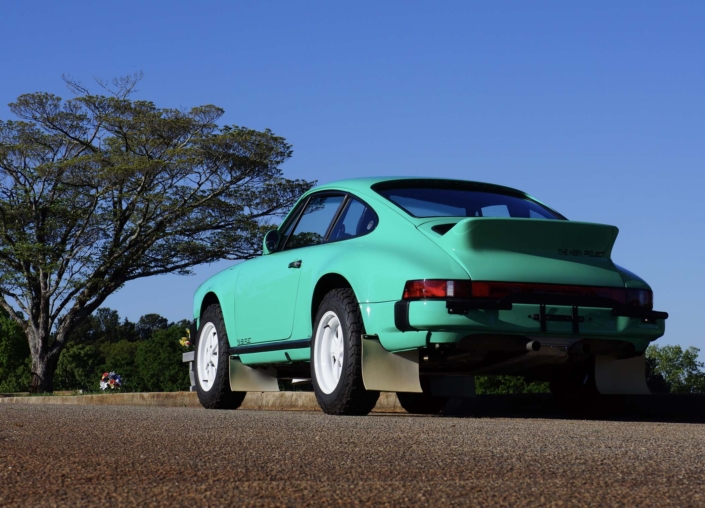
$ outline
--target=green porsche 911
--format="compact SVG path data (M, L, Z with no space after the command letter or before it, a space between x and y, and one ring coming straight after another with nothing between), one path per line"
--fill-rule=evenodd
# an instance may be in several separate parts
M341 181L315 188L303 195L279 227L265 235L262 256L233 266L208 279L195 293L191 336L196 338L194 369L199 400L205 408L238 408L248 391L279 391L282 380L311 382L319 405L328 414L367 414L375 405L381 391L396 392L401 405L411 413L429 414L440 412L450 397L472 396L475 375L514 374L548 382L559 403L587 408L599 403L601 394L646 394L644 352L650 342L664 334L666 313L653 310L653 293L645 281L611 261L611 251L619 230L613 226L572 221L521 191L501 186L458 180L406 178L364 178Z

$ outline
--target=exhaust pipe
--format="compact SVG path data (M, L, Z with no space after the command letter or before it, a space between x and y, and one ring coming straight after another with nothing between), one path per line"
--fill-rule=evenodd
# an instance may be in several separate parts
M536 352L540 350L541 349L541 345L539 341L533 340L526 343L526 350L532 352Z

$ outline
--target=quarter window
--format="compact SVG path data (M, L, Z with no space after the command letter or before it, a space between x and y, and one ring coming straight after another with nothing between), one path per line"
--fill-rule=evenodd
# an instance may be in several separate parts
M299 221L285 246L285 250L320 244L324 242L329 227L334 217L344 198L341 194L332 196L313 196L309 201Z
M356 199L350 198L344 210L343 210L331 231L329 241L338 241L361 236L370 232L377 226L377 217L374 211L368 206Z

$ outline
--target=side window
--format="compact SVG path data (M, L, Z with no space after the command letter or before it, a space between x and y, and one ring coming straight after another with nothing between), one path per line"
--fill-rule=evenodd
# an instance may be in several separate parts
M363 235L372 231L377 226L377 216L371 208L356 199L351 198L337 221L330 234L329 241L336 241L343 240Z
M284 229L280 231L281 238L284 239L288 237L292 230L295 225L296 225L298 216L303 208L303 204L301 201L296 208L292 212L289 217L290 217L289 223L285 225ZM282 241L279 242L282 244ZM305 202L305 200L302 201Z
M330 196L312 197L309 202L293 232L286 243L284 249L286 250L323 243L327 230L344 198L342 195Z

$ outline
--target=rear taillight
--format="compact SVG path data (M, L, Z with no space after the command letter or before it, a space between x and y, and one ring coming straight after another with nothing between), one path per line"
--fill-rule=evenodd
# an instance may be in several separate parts
M637 289L626 289L626 300L624 303L629 306L634 306L644 308L651 310L653 309L653 294L651 290Z
M554 284L501 282L427 279L408 281L405 286L403 296L404 300L444 298L462 298L485 299L496 301L507 296L521 294L531 295L568 296L602 298L615 301L619 304L649 309L653 309L653 297L652 290Z
M427 279L423 280L417 280L407 281L404 290L402 299L406 300L421 299L448 298L469 298L472 296L470 290L470 281L466 280L448 280Z

